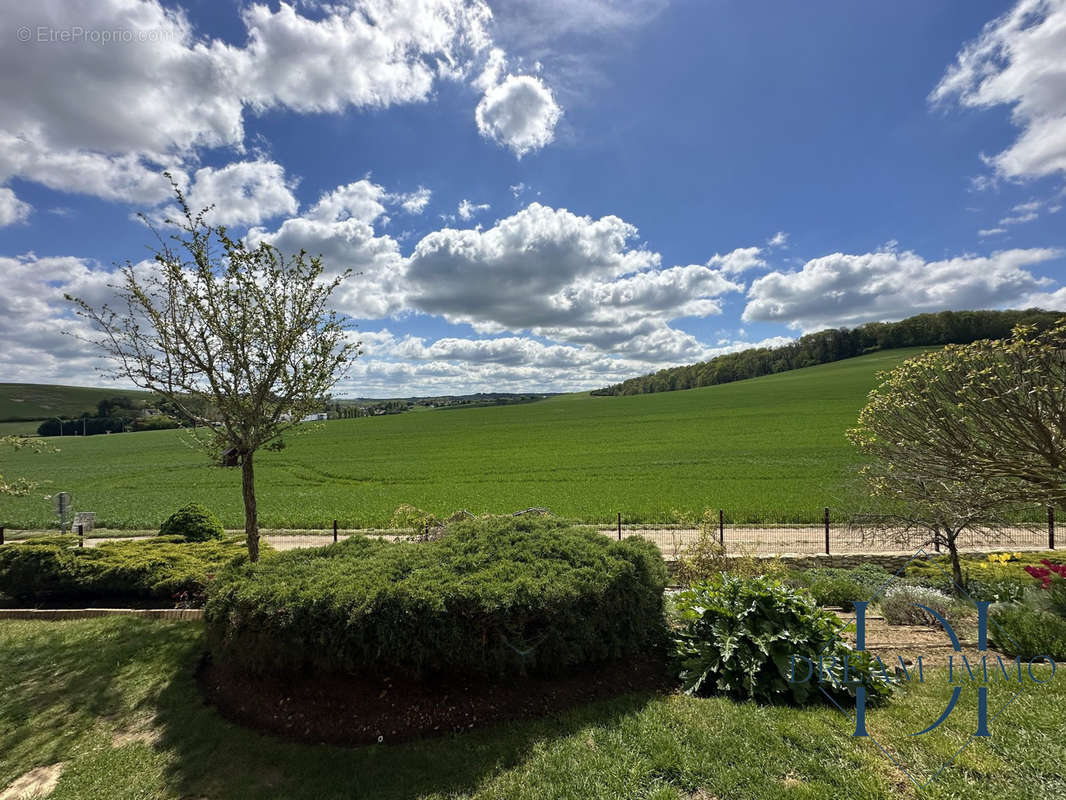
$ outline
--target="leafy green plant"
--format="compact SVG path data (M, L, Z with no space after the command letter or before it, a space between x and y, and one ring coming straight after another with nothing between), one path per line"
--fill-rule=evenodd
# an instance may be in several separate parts
M189 503L181 508L169 517L162 525L159 532L159 536L181 536L190 541L207 541L213 539L221 539L224 535L224 530L220 521L211 511L198 503Z
M996 648L1010 655L1030 659L1040 656L1047 656L1058 661L1066 660L1066 620L1052 613L1018 604L1006 604L992 607L990 614L989 637Z
M1057 578L1050 581L1047 588L1043 593L1048 609L1061 617L1066 617L1066 579L1061 578Z
M999 603L1014 602L1020 602L1024 597L1029 587L1021 579L1013 577L980 579L974 578L967 581L966 592L970 599L976 601L986 601Z
M846 624L831 612L820 609L810 594L769 578L744 578L722 574L679 593L675 600L680 625L674 633L675 657L684 691L690 694L722 693L765 701L787 700L804 703L819 695L819 687L836 696L854 696L857 686L866 685L871 702L887 697L893 688L887 675L873 666L868 655L852 650L841 635ZM808 659L816 672L824 665L825 679L792 680L804 674Z
M325 548L284 553L260 563L225 571L211 587L205 613L210 648L217 662L251 672L305 671L483 675L559 672L580 665L635 655L663 638L663 591L666 580L666 566L656 546L635 537L617 542L594 531L576 529L557 519L527 517L481 518L453 524L446 537L426 542L386 542L358 536Z

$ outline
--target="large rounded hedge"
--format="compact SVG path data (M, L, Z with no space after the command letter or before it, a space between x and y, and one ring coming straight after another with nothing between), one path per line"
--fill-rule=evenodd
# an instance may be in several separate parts
M224 530L220 521L210 510L198 503L192 502L175 511L162 525L159 532L159 536L182 536L188 541L195 541L200 542L223 538Z
M256 673L318 670L347 673L489 675L560 672L574 666L630 656L663 638L663 594L667 569L656 546L636 538L619 541L552 520L493 518L455 524L443 538L429 542L385 542L358 536L324 548L292 551L220 574L212 587L205 612L209 646L217 664Z

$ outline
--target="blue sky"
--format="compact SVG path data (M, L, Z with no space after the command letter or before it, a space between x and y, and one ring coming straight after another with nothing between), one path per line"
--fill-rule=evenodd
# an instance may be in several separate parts
M103 303L113 263L144 260L152 237L133 213L164 217L168 201L162 168L172 169L197 203L216 203L216 219L256 241L323 254L328 269L356 268L335 302L357 321L365 352L339 393L360 395L582 389L759 343L776 343L810 330L943 309L1039 305L1066 310L1066 0L768 4L650 0L547 0L529 3L470 0L355 0L346 5L58 0L13 6L0 19L0 268L6 292L0 303L0 380L97 384L96 360L62 329L74 329L64 291Z

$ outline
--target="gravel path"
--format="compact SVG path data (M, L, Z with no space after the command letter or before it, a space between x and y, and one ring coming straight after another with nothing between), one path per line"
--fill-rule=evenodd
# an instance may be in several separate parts
M825 553L825 531L823 526L739 526L727 525L722 534L729 554L762 555L812 555ZM1039 525L1011 528L999 537L970 536L960 543L960 550L982 551L997 550L1047 550L1047 529ZM700 533L697 529L675 529L651 526L646 527L622 526L622 536L639 536L658 545L667 560L675 559L689 546L698 540ZM864 540L841 525L830 525L829 550L831 554L912 554L916 548L901 548L890 542ZM322 546L333 543L333 534L330 530L274 531L265 528L261 539L279 551ZM95 547L107 542L151 539L154 533L146 531L135 535L119 536L98 535L85 538L85 547ZM403 532L375 530L342 530L337 537L342 540L356 534L365 534L393 540L406 536ZM55 535L57 531L11 531L8 542L23 541L36 535ZM600 532L608 536L617 536L617 529L603 527ZM227 533L238 534L243 532L234 530Z

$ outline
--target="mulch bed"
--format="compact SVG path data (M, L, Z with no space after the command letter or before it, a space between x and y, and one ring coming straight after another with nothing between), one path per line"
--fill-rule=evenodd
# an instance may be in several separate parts
M394 743L422 737L464 731L496 723L540 717L592 701L637 692L668 692L675 686L662 655L654 654L569 673L557 678L531 677L494 682L470 678L439 678L423 681L397 677L368 677L341 675L313 675L283 678L271 676L255 677L229 671L205 656L197 675L203 694L228 720L297 741L353 746L374 743Z
M962 656L966 656L972 665L980 662L981 651L977 650L976 627L976 617L972 620L956 621L953 626L960 640L961 652L954 651L944 630L938 625L891 625L878 613L870 611L867 615L866 634L866 649L881 658L887 667L898 666L901 656L905 664L914 665L917 656L921 656L923 667L946 667L952 662L956 670L961 668ZM855 614L837 611L838 616L850 623L855 623ZM855 635L853 631L845 635L850 644L855 645ZM997 651L989 649L988 654L993 661Z

